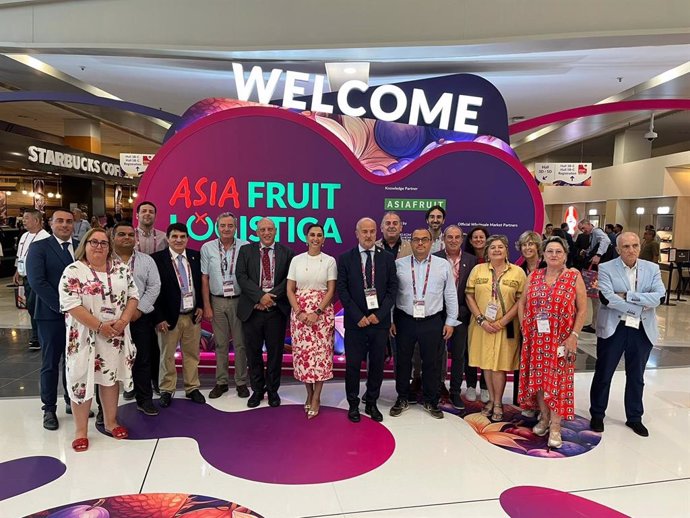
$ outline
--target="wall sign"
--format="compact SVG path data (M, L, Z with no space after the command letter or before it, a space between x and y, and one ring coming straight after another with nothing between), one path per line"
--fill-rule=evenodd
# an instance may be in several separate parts
M591 186L592 163L535 163L535 176L539 183L560 186Z
M67 147L62 150L58 150L31 145L27 148L29 162L40 165L57 167L70 170L93 174L100 174L117 177L124 176L119 164L115 162L108 161L96 156L70 150Z

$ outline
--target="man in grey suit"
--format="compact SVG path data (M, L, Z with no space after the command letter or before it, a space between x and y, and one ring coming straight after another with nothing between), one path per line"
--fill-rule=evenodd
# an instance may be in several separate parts
M640 251L640 239L635 233L627 232L617 236L617 247L620 257L599 266L599 287L602 306L599 312L596 326L597 340L597 359L590 394L591 430L599 432L605 431L603 421L608 402L612 378L621 356L625 355L626 385L624 398L626 417L626 425L639 435L645 437L650 433L642 423L643 405L644 370L653 346L658 338L658 328L655 310L666 294L658 265L638 258Z
M295 253L290 249L275 242L276 234L275 224L268 218L264 218L259 221L257 228L258 243L243 246L239 249L236 269L236 278L241 290L237 311L238 318L243 322L242 326L245 342L252 394L246 406L253 408L258 406L267 391L269 406L274 407L280 406L279 388L287 320L291 309L286 293L288 268ZM267 363L265 375L262 349L265 341L267 352Z

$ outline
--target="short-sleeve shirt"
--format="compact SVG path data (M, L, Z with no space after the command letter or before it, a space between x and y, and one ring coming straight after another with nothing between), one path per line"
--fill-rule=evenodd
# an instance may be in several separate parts
M297 289L327 290L327 282L337 279L337 267L335 258L326 254L322 253L316 256L311 256L305 252L294 257L290 265L287 278L296 282Z

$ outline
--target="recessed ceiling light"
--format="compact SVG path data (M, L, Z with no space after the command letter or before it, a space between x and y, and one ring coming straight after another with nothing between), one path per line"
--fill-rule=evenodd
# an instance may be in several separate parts
M353 67L347 67L343 69L343 72L347 74L352 74L356 73L356 69Z

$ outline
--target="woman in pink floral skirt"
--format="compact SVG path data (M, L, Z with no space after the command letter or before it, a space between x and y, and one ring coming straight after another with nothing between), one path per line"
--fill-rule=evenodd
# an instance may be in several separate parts
M332 301L335 293L337 270L335 259L321 252L324 241L323 227L318 224L311 224L307 229L307 252L296 256L291 262L287 278L287 293L292 309L290 321L294 375L296 379L305 383L307 395L304 407L308 418L317 417L320 407L320 399L323 382L332 378L334 333L335 320Z

